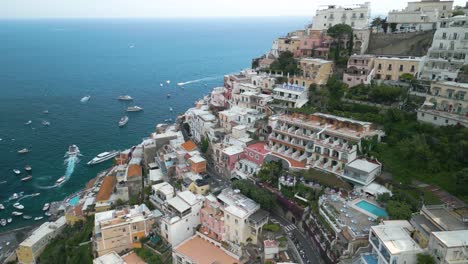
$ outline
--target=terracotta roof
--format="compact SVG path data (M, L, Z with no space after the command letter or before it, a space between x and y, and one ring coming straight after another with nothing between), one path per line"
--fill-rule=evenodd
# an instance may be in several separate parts
M140 176L142 176L142 170L141 166L136 164L131 164L133 165L129 165L127 172L127 177Z
M197 235L187 240L175 248L174 251L187 257L193 262L199 264L210 264L214 263L221 264L227 264L240 263L242 262L232 257L225 252L221 249L214 245Z
M197 146L193 141L189 140L190 141L187 141L181 145L186 151L192 151L196 149L197 147Z
M275 152L273 153L274 152L270 153L274 156L276 156L284 159L288 161L291 167L296 168L305 168L305 162L300 162L285 156Z
M123 256L122 259L126 262L124 263L131 264L146 264L146 262L138 256L135 252L132 252L128 254Z
M99 191L96 196L96 201L105 201L109 199L113 191L114 187L116 183L116 177L114 176L106 176L102 182L101 187Z
M250 149L251 149L261 154L267 154L269 151L265 149L266 143L264 142L256 142L258 143L251 144L246 147Z

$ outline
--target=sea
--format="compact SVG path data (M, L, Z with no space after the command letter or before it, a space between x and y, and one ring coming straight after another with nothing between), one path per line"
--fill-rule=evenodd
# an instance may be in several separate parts
M177 117L214 88L223 84L223 76L250 67L252 59L268 51L274 39L292 30L303 28L310 20L305 17L275 17L271 18L146 19L76 19L0 20L0 201L6 208L0 211L0 218L11 218L11 211L21 211L33 217L43 216L42 208L44 203L61 200L82 189L86 183L111 165L111 161L94 166L85 164L99 153L112 150L124 150L137 144L155 130L156 125ZM0 228L0 232L32 224L37 222L13 215L13 223ZM69 160L64 156L70 144L76 144L82 153L77 159ZM19 200L8 199L16 192L25 195L18 201L26 207L22 210L16 210L12 205ZM125 109L133 104L145 108L141 113L126 113ZM118 128L118 121L123 115L129 115L129 122L124 128ZM122 102L115 99L119 96L128 94L134 98L134 102ZM56 179L66 175L66 181L60 186L55 185ZM24 148L32 149L30 153L20 155L17 151ZM30 174L34 177L23 183L20 179ZM25 165L32 166L32 173L24 172ZM82 97L90 95L90 100L85 103L81 102ZM21 169L21 176L14 175L13 169ZM47 120L50 126L42 125ZM178 83L185 83L182 88Z

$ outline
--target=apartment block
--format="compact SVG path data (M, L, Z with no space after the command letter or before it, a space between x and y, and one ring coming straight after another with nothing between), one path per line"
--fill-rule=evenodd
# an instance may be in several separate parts
M155 218L152 212L147 208L145 204L141 204L119 210L113 210L97 213L95 215L95 223L93 235L94 239L93 240L94 250L99 257L110 252L114 251L118 253L126 251L136 247L141 247L140 239L148 236L155 222Z
M224 219L224 212L221 204L213 194L207 195L205 200L204 205L200 212L201 223L201 227L200 232L209 237L217 241L223 241L225 232Z
M351 55L348 61L347 68L343 74L343 82L347 84L349 88L362 84L366 85L370 84L373 78L374 72L374 62L375 56L371 55Z
M251 144L245 147L244 150L243 158L236 163L235 169L232 173L234 178L243 179L253 179L253 175L259 171L264 161L266 156L270 152L267 148L268 144L264 142L256 142L258 143Z
M203 104L197 104L197 106L186 111L185 116L185 120L187 124L188 124L190 128L190 132L194 141L199 142L207 135L208 131L216 126L217 121L216 116L211 113L207 104L201 103Z
M468 83L460 83L449 81L440 81L431 83L430 91L428 93L425 101L421 108L418 109L417 113L417 117L419 121L425 122L440 126L457 125L468 126Z
M338 24L346 24L356 29L367 28L369 23L370 15L370 2L364 2L366 3L344 6L328 5L326 8L318 9L313 19L312 30L326 30L331 27Z
M302 58L299 62L299 67L301 71L300 75L293 76L290 80L293 84L307 88L312 84L322 85L326 84L329 78L333 73L333 62L328 60L313 58Z
M449 264L468 263L468 256L467 252L468 242L468 230L459 230L455 231L451 231L433 232L430 237L428 248L429 253L433 256L437 264Z
M423 58L417 57L405 56L399 57L395 57L379 56L374 59L374 79L379 80L384 80L399 81L401 75L407 73L412 75L416 77L420 71L420 64Z
M281 85L277 85L273 90L273 99L276 100L272 103L277 107L286 108L299 108L305 105L308 101L308 95L309 95L307 87L285 83Z

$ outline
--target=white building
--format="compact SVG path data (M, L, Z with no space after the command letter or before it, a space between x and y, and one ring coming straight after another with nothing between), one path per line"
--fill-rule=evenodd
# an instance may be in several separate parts
M432 255L438 264L455 264L468 263L468 230L458 230L456 231L452 231L432 232L430 236L428 248L429 253Z
M277 100L280 106L288 108L299 108L305 105L308 101L308 89L302 86L284 83L284 84L280 85L276 85L273 91L273 99Z
M206 105L198 105L194 108L191 108L185 113L186 121L190 128L193 140L197 142L201 142L202 138L208 135L209 130L215 128L217 120L215 116L209 111L209 107Z
M223 128L226 133L231 133L233 127L240 125L250 128L254 127L256 121L264 118L265 114L256 109L234 106L229 109L222 111L218 113L220 126Z
M432 46L429 48L428 53L423 62L423 68L419 78L429 80L442 80L455 81L462 66L468 64L468 56L466 56L468 51L468 16L457 16L455 17L440 19L438 26L433 38Z
M388 13L388 23L397 23L396 27L397 31L409 32L416 31L424 31L437 29L436 28L437 21L442 17L449 17L452 11L453 1L427 0L423 0L419 1L409 2L406 8L402 10L393 10Z
M204 199L203 196L197 196L189 191L178 192L175 197L167 201L167 205L164 217L161 218L160 227L160 231L161 237L174 247L195 234L197 226L201 224L200 217L200 210L203 204Z
M370 15L370 2L366 2L363 4L359 4L342 7L343 6L330 5L323 9L318 9L313 19L312 30L325 30L335 25L340 24L347 24L353 28L358 29L367 28L369 23Z
M361 264L416 264L416 258L418 253L422 253L423 251L420 246L415 242L411 236L411 233L414 229L408 221L404 220L393 220L391 221L383 221L383 223L377 226L372 226L369 235L369 241L372 248L372 253L368 254L361 254Z

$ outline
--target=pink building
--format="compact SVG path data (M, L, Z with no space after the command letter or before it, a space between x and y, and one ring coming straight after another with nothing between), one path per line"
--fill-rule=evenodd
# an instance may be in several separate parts
M231 177L241 179L254 179L254 174L259 171L263 163L266 156L269 152L265 147L268 144L264 142L259 142L246 146L244 149L244 153L243 158L236 163L235 169L232 173Z
M328 58L329 51L332 38L328 36L322 31L315 31L311 30L307 36L302 37L299 45L300 57L313 57Z
M360 84L370 84L374 74L374 61L375 57L372 55L353 55L349 58L347 68L343 75L343 82L347 84L349 88L356 86Z
M201 226L200 232L218 241L222 241L225 232L224 225L224 214L221 208L221 204L217 201L216 197L210 194L206 197L203 208L200 210Z
M242 147L235 145L223 149L223 159L225 163L228 170L231 171L235 168L236 163L240 160L244 158L244 151Z
M260 166L262 165L265 158L265 156L270 152L264 147L268 144L264 142L259 142L246 146L244 149L245 159L246 159Z

